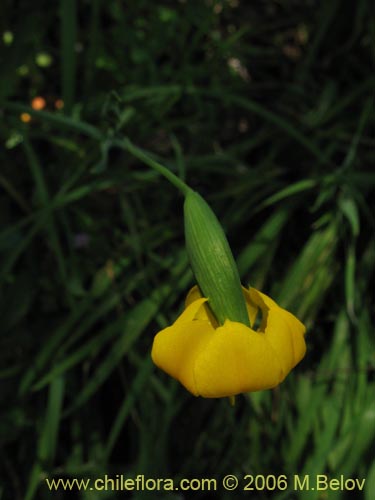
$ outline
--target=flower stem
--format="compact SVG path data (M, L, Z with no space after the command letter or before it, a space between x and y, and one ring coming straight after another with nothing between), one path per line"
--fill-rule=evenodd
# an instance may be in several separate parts
M168 169L159 163L154 160L149 156L141 149L133 144L129 139L125 137L125 138L120 141L116 140L115 139L114 144L119 146L123 148L140 160L145 164L162 175L167 179L186 196L191 189L190 187Z

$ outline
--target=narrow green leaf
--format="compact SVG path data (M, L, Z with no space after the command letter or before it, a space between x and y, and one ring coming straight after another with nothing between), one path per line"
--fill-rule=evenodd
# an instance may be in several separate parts
M193 272L204 297L208 298L208 302L218 322L222 325L228 319L250 326L248 314L237 268L230 248L224 232L217 218L206 202L198 193L191 191L186 196L184 206L185 235L187 251Z
M124 318L123 329L117 341L113 343L109 353L91 376L89 381L77 395L71 406L67 409L65 414L68 415L87 401L98 389L115 369L125 355L157 312L161 299L164 295L165 291L162 290L156 291L147 299L141 302L132 310L128 312Z
M265 200L262 204L263 208L274 204L284 199L304 191L309 190L313 188L317 185L317 181L307 179L295 183L279 191Z
M62 95L64 103L64 111L68 114L70 114L74 103L75 93L76 71L76 62L77 58L76 53L77 29L77 21L76 0L60 0L60 7L61 25L60 30L61 38L61 56L62 66L61 70L62 84Z

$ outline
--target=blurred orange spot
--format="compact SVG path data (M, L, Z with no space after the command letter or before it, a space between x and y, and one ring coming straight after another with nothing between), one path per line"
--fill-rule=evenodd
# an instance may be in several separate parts
M298 46L290 44L285 44L282 49L285 56L292 60L296 61L300 58L302 53L300 48Z
M106 263L105 270L108 278L112 281L114 280L115 276L114 264L113 261L109 260Z
M54 104L55 104L55 108L58 109L62 109L64 107L64 103L62 99L57 99Z
M46 101L43 97L39 96L36 96L31 102L31 107L35 110L41 110L45 108L46 106Z
M22 113L20 116L20 120L25 123L29 123L31 120L31 115L28 113Z

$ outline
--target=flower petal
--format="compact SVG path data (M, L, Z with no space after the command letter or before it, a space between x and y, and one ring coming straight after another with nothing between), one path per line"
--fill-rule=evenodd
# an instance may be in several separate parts
M276 304L272 299L252 288L243 291L252 325L259 309L262 313L262 322L258 332L240 323L227 320L223 326L217 327L217 323L210 310L205 303L208 299L201 297L198 287L193 287L186 298L186 308L173 325L156 334L152 350L152 358L155 364L182 383L192 394L210 398L232 396L240 393L272 388L281 383L289 372L304 356L306 349L304 338L305 327L296 317Z
M253 326L258 313L258 309L261 308L261 307L258 302L253 300L254 298L252 293L251 292L255 289L250 288L249 290L243 287L242 287L246 302L246 305L249 316L251 326L252 324Z
M203 305L208 299L201 297L193 302L187 307L185 309L177 319L174 323L174 325L178 324L182 324L190 322L196 319L208 319L203 316L201 310L203 309Z
M209 321L211 325L215 328L219 326L218 322L215 317L207 303L203 306L205 307L200 308L197 314L196 318ZM201 293L198 286L193 286L195 287L191 288L185 300L185 307L187 307L202 297Z
M215 331L207 320L194 319L199 315L199 310L207 299L202 298L189 305L172 326L166 328L158 333L154 339L151 355L154 363L175 379L179 380L193 395L199 395L197 389L194 374L194 365L199 353L203 349L209 338Z
M186 297L185 302L185 307L187 307L195 301L201 298L202 298L202 296L198 286L196 285L195 284L189 291Z
M251 300L250 296L250 292L243 286L242 289L245 299L246 306L250 321L251 324L253 324L257 315L258 310L258 306ZM208 305L204 305L206 306L200 310L198 319L208 319L216 329L219 325ZM191 288L185 300L185 307L187 307L202 296L198 286L195 286Z
M263 317L261 327L268 341L272 345L280 359L285 377L289 372L304 356L306 352L306 346L304 336L306 330L304 325L292 314L286 310L280 307L268 296L252 288L251 287L249 294L252 301L259 306L262 311Z
M224 325L216 329L213 335L209 336L206 343L201 345L202 349L197 352L197 356L194 373L197 391L202 397L214 398L234 395L244 392L255 391L274 387L280 383L284 377L279 358L272 347L267 341L264 335L256 332L240 323L226 321Z

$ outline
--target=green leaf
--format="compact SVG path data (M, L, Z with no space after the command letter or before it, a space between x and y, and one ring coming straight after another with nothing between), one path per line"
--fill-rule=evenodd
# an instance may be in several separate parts
M204 297L208 298L208 303L219 323L223 324L228 319L250 326L249 319L238 271L230 248L224 232L217 218L206 202L198 193L191 191L186 196L184 206L185 237L188 254L195 278Z

